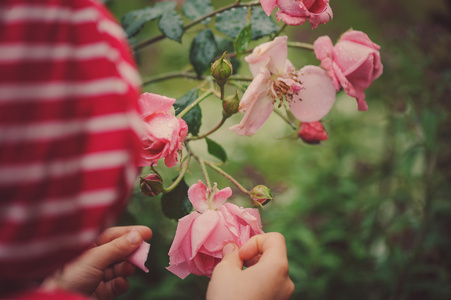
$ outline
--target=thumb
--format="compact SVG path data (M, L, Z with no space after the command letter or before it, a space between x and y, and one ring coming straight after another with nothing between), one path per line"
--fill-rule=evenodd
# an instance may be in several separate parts
M99 269L104 270L109 267L109 266L126 258L134 251L138 248L140 244L142 239L140 235L137 230L133 229L128 233L111 241L100 246L91 249L91 255L88 256L91 258L91 265Z
M243 261L240 258L238 248L235 244L231 243L225 245L222 251L223 255L223 257L220 263L224 265L224 264L241 269L242 269L243 265Z

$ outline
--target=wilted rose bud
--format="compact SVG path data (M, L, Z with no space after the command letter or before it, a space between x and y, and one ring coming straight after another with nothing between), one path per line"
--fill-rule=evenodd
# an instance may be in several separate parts
M236 113L240 110L239 109L240 100L238 96L238 91L236 91L235 95L232 95L224 99L223 104L223 115L226 119L227 118Z
M159 174L151 173L144 178L140 176L140 187L143 194L147 196L151 197L155 196L159 194L164 190L163 185L163 181L160 175Z
M324 141L328 139L327 133L325 130L323 125L318 121L314 122L303 122L300 127L298 134L301 139L305 142L311 144L318 144L322 141Z
M224 52L221 58L220 58L213 63L211 67L211 74L215 79L218 84L218 85L223 86L231 75L233 71L233 69L232 65L229 60L226 59L226 52Z
M263 185L256 185L250 192L250 197L252 200L254 205L263 207L263 205L266 205L269 201L273 199L269 188Z

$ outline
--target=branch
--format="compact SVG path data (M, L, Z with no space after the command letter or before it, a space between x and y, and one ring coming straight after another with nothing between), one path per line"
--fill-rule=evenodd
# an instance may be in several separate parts
M213 94L213 92L212 91L208 91L199 97L195 100L177 115L177 118L182 118L192 109L202 101L205 99L209 96Z
M163 193L167 193L173 190L180 182L183 178L188 168L190 161L190 157L189 155L179 174L176 180L168 187L164 189Z
M161 81L168 80L166 79L182 78L186 78L198 80L204 80L205 78L204 76L198 77L197 74L189 72L183 71L177 71L175 72L171 72L156 76L150 78L146 80L142 83L142 86L144 86Z
M228 118L223 117L221 121L221 122L208 132L202 135L190 137L191 138L187 138L188 141L193 140L197 140L202 139L206 137L211 134L217 130L224 124L227 119Z
M213 163L209 161L204 161L204 163L213 169L220 174L225 177L235 185L240 191L246 195L248 195L251 193L246 189L235 179L230 175Z
M298 48L302 49L309 50L313 51L314 50L314 46L312 44L300 42L287 42L287 46L289 47Z
M260 5L260 1L251 1L253 2L241 3L237 2L221 8L214 11L200 18L199 18L183 27L183 31L185 31L190 28L206 19L214 16L217 14L232 8L239 7L250 7ZM166 38L166 35L162 34L147 40L139 43L134 46L133 47L134 51L139 50L155 42L162 40L162 39Z

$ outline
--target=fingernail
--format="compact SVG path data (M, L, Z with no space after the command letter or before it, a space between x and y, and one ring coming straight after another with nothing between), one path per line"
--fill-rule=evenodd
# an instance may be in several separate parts
M126 236L127 240L132 244L137 244L140 240L141 239L140 234L135 230L131 230Z
M228 243L230 244L225 245L222 252L223 252L223 255L226 255L234 251L236 247L236 245L232 243Z

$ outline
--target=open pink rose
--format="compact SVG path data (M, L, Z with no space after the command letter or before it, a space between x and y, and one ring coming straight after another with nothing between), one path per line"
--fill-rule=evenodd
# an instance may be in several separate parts
M329 0L261 0L261 4L263 9L268 16L269 16L277 5L279 9L276 15L279 22L282 21L289 25L300 25L305 23L308 19L313 29L315 28L320 24L324 24L328 22L333 18L333 14L329 4Z
M144 129L144 134L141 138L143 147L141 154L140 166L156 164L158 160L164 158L166 167L172 167L176 165L178 152L182 149L182 144L188 132L188 127L184 120L175 117L173 106L175 99L151 93L143 93L138 100L138 102L141 112L141 117L145 120Z
M240 102L239 111L245 113L240 123L229 128L240 135L252 136L266 122L274 108L274 103L279 101L279 107L286 101L289 105L294 116L301 121L310 122L319 120L326 115L334 103L336 92L331 80L321 68L312 66L304 67L301 71L296 71L293 65L287 58L287 36L276 37L273 41L262 44L254 49L253 53L245 58L254 78L244 94Z
M254 235L263 233L261 225L259 210L250 208L246 209L230 203L224 203L232 193L231 189L228 187L219 191L215 184L213 188L208 188L200 181L196 184L192 185L188 191L188 197L196 210L188 215L180 219L177 228L174 240L169 251L170 261L170 266L166 268L176 275L183 279L191 273L200 276L206 276L210 277L214 268L222 259L222 248L228 243L234 243L240 247Z
M365 98L364 90L370 86L373 80L377 79L381 75L383 71L379 50L380 46L372 42L366 34L360 31L350 30L343 34L334 47L331 40L328 36L319 37L314 43L314 50L317 58L321 61L321 65L332 79L338 92L341 86L348 95L356 98L358 105L358 110L363 111L369 110Z

